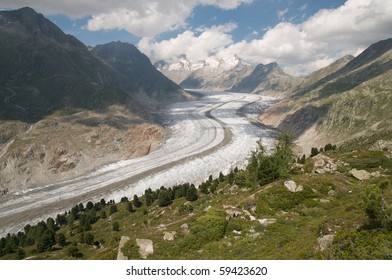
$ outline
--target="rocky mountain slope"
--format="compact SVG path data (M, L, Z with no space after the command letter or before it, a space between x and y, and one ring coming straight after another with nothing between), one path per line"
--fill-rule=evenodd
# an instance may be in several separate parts
M271 63L266 65L261 64L257 65L251 74L245 77L238 83L233 86L229 91L242 92L255 93L259 93L263 95L282 96L294 91L298 87L302 81L302 78L294 77L285 73L278 65L277 63Z
M300 87L305 88L328 76L344 67L347 63L354 59L354 56L350 55L348 55L341 58L334 62L330 65L321 69L317 70L305 77L303 82Z
M392 39L387 39L374 44L354 59L349 58L347 64L317 81L297 91L293 97L285 99L268 110L261 118L264 123L295 133L304 152L309 153L312 146L322 146L334 138L338 144L347 140L381 131L390 130L392 126L392 116L390 108L392 108L391 84L392 78Z
M134 46L128 43L116 42L112 42L110 43L96 46L90 51L94 56L100 59L107 65L114 69L123 76L127 83L126 88L127 91L132 93L139 102L143 102L145 106L151 106L151 103L160 104L160 105L178 101L183 101L186 94L179 86L160 73L151 63L148 57L143 54Z
M156 148L163 136L163 129L150 121L150 113L158 104L187 99L184 91L157 71L145 56L130 45L116 43L98 47L91 53L88 48L75 38L66 34L42 15L29 8L22 8L16 11L0 11L0 189L7 188L11 191L16 191L71 177L104 164L129 157L142 155Z
M283 97L298 89L302 84L306 85L305 81L311 81L315 77L309 77L306 79L299 77L295 77L287 74L275 63L271 63L267 65L260 64L255 67L244 62L239 57L235 56L233 58L219 61L220 62L204 62L193 64L184 58L177 63L168 64L163 61L159 61L154 64L157 68L161 72L184 88L195 89L241 92L250 93L254 93L279 97ZM325 74L324 72L318 75Z
M154 65L160 72L173 81L178 84L179 84L183 81L193 72L205 66L205 63L192 63L184 57L181 57L178 62L174 63L168 63L163 60L155 61Z
M226 61L222 59L222 60L212 65L208 64L201 68L194 71L184 80L180 84L183 88L216 90L223 91L231 88L245 77L250 74L253 69L251 65L245 63L239 58L236 56L231 59Z

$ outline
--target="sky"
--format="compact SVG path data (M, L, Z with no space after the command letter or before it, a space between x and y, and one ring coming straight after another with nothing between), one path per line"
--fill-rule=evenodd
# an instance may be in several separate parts
M357 55L370 45L380 40L392 37L392 0L214 0L112 0L108 1L96 0L68 0L64 1L46 0L0 0L0 9L14 9L28 6L43 14L57 25L65 32L74 36L87 45L93 46L114 41L122 41L134 44L152 60L164 60L168 62L175 62L184 57L194 63L202 61L213 62L224 60L237 56L248 63L253 64L277 62L286 72L295 75L305 75L328 65L345 55Z

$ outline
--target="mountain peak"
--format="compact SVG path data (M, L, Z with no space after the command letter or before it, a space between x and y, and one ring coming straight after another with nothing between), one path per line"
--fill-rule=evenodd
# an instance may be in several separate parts
M11 11L0 11L0 27L3 26L5 27L5 31L10 34L25 34L22 36L32 36L36 39L45 37L56 41L63 44L70 44L76 47L87 49L82 43L72 36L65 34L62 30L49 20L44 17L43 15L38 13L33 9L29 7L25 7L20 9Z
M114 60L133 61L143 58L145 63L149 59L141 53L133 44L118 41L116 42L112 42L100 45L97 45L94 49L93 53L98 56L102 59L107 60L111 60L116 61Z
M257 65L254 71L254 72L259 74L262 75L267 75L273 72L276 72L280 74L285 74L283 71L276 62L271 62L273 63L265 64L265 65L261 63Z

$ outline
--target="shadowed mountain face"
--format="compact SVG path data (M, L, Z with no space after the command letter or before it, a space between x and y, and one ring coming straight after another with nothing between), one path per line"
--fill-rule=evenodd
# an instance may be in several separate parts
M91 54L87 47L75 38L62 32L57 26L30 8L24 8L14 11L0 11L0 119L17 119L30 122L34 122L55 111L75 107L85 109L97 109L106 107L113 104L124 104L135 113L141 115L145 114L139 104L137 93L144 92L153 98L171 101L164 94L169 91L173 99L184 99L177 86L170 82L158 72L154 70L149 60L134 47L129 45L117 47L115 55L107 52L110 57L118 57L117 62L107 65ZM97 48L94 53L105 55L105 49ZM148 97L143 103L149 103Z
M112 42L104 45L99 45L92 49L91 53L95 56L100 59L106 64L118 72L121 76L127 80L126 89L132 92L142 92L155 101L166 103L171 102L185 100L181 88L158 71L151 63L148 57L143 54L134 46L128 43L116 42Z
M230 90L238 92L259 93L263 95L288 95L298 87L302 81L302 78L294 77L285 73L278 65L277 63L271 63L266 65L262 64L257 65L256 67L250 75L242 79L241 82L233 86Z

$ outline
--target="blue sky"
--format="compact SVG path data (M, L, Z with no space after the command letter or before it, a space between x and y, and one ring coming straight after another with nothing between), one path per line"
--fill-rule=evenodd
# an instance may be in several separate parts
M86 0L48 1L44 0L0 0L0 9L12 9L28 6L45 15L67 33L73 35L86 44L92 46L113 41L125 41L135 45L153 60L162 59L174 63L180 58L185 57L192 62L205 61L210 62L229 59L235 55L252 64L277 62L289 73L298 75L305 74L325 66L344 55L349 54L355 55L374 42L391 37L392 23L392 5L384 0L205 0L189 0L185 1L171 0L114 0L110 1Z
M344 0L335 1L321 0L315 0L311 1L307 0L254 0L252 3L240 5L235 9L227 10L211 5L204 6L200 5L194 8L191 15L187 18L185 26L173 31L163 32L157 35L157 38L163 40L173 38L186 28L191 28L206 27L233 22L237 23L237 28L232 33L234 41L249 40L259 37L254 32L260 35L264 34L267 29L272 27L283 21L289 21L295 23L300 23L321 9L328 9L337 7L343 4ZM91 31L85 28L89 19L91 19L91 14L80 18L72 18L68 16L60 11L59 14L45 14L48 18L54 22L65 32L73 35L86 44L93 46L106 43L112 41L125 41L137 45L141 37L133 34L123 29L118 29Z

